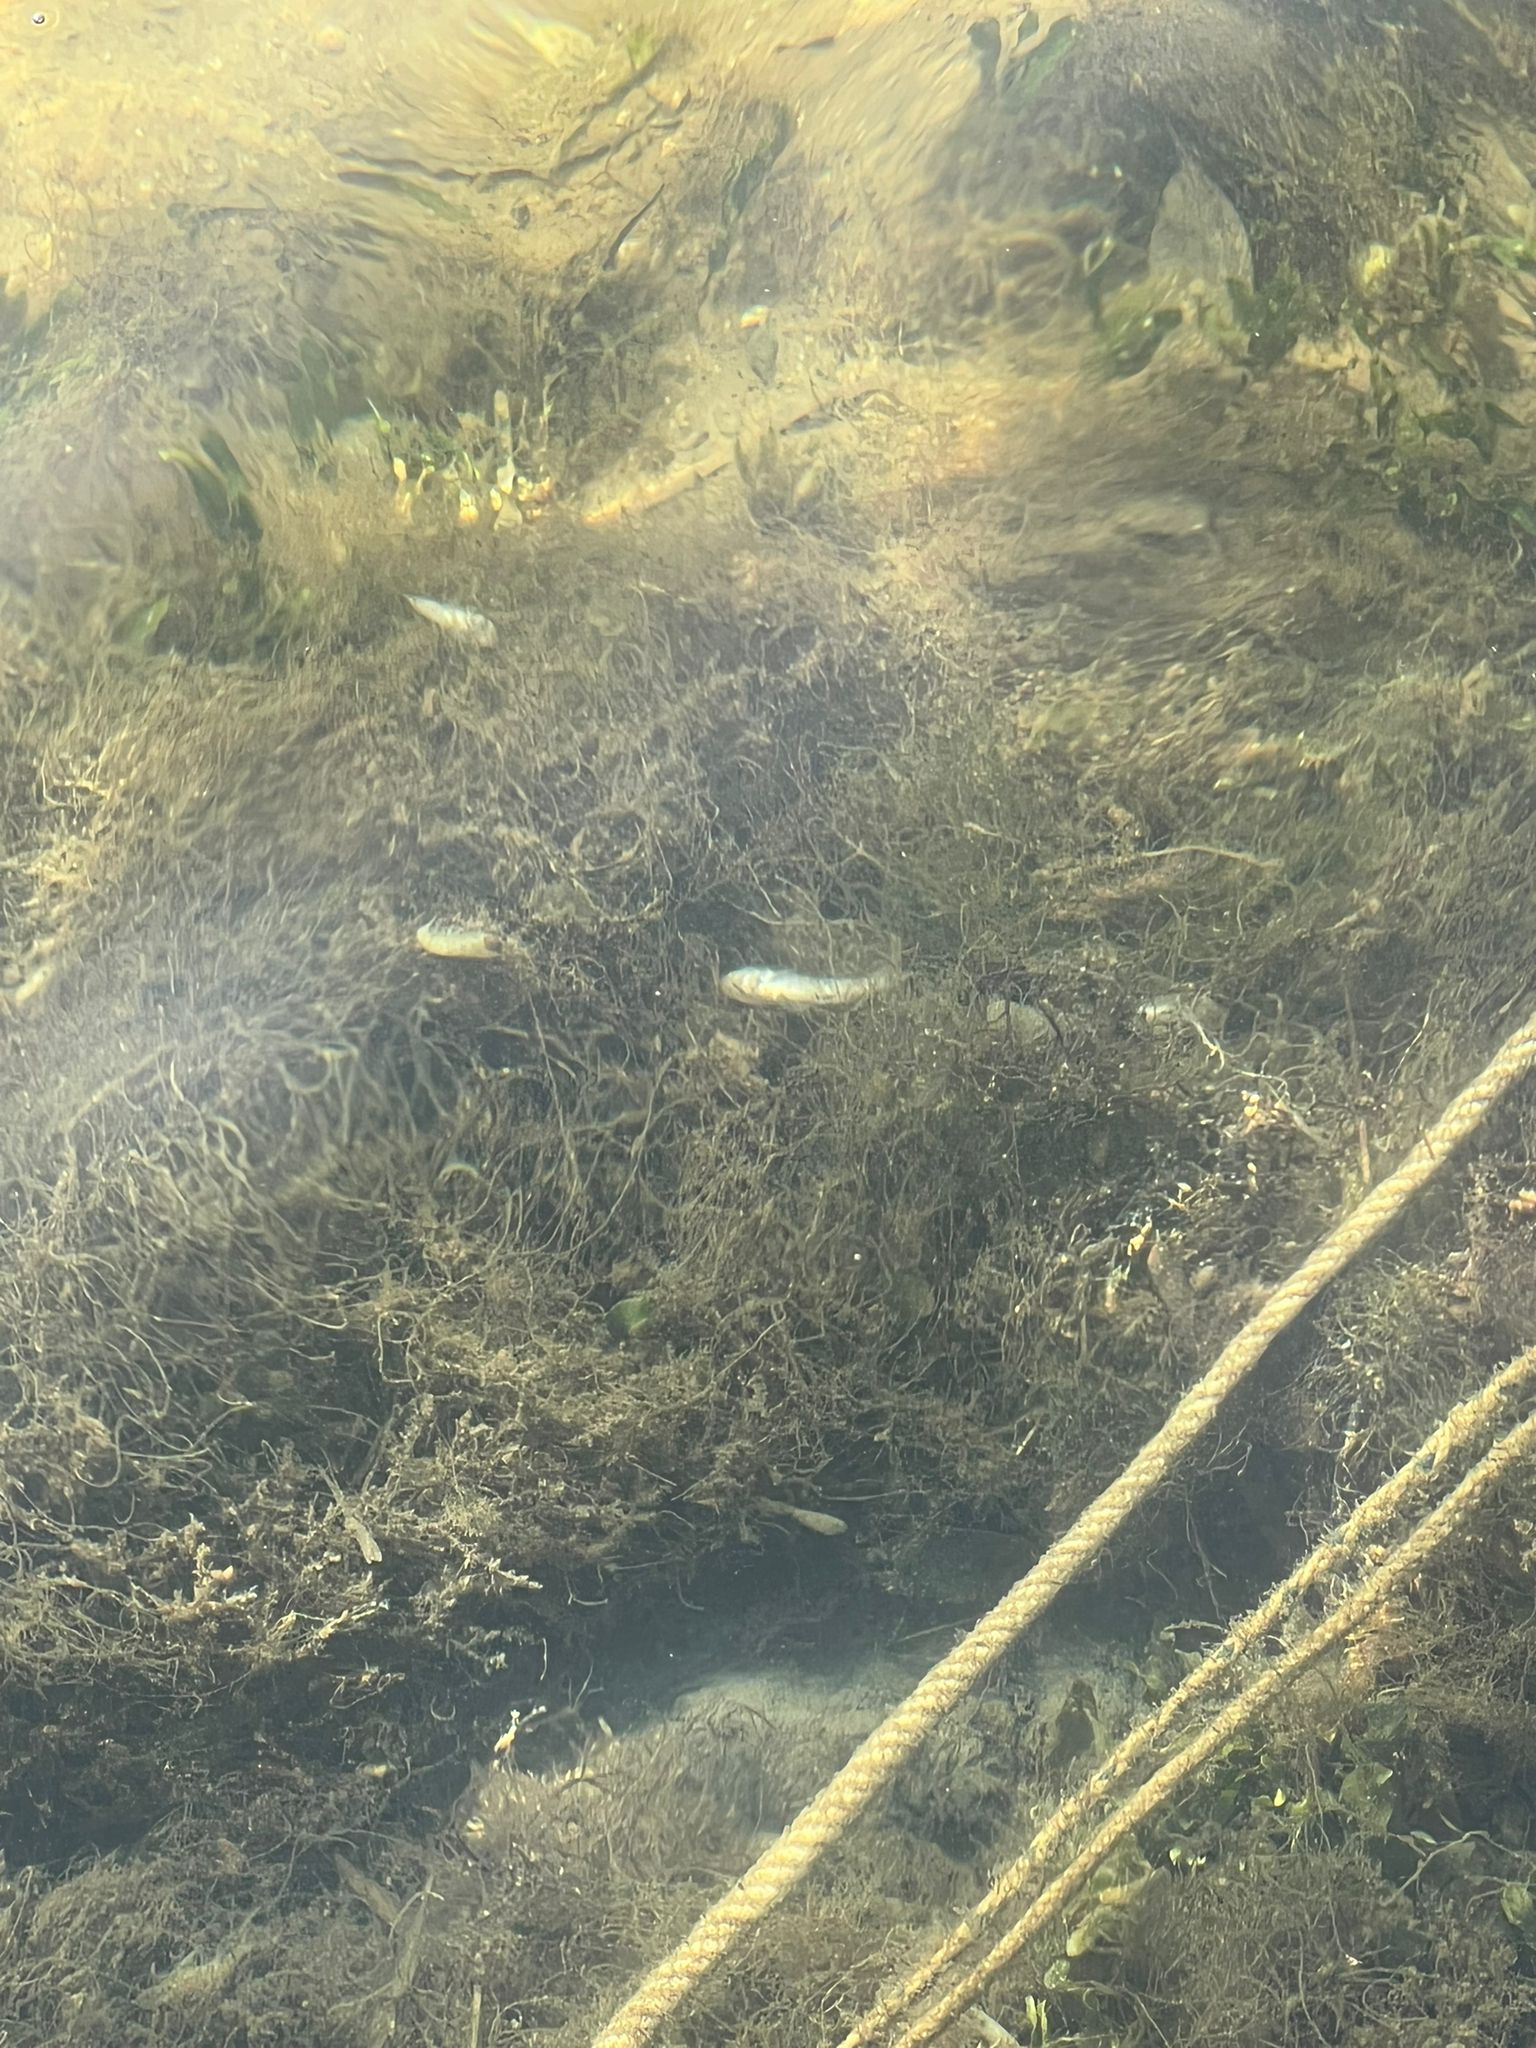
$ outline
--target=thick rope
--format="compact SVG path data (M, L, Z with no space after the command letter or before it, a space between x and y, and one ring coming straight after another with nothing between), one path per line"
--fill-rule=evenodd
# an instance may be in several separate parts
M1106 1858L1186 1782L1240 1733L1276 1695L1294 1682L1307 1668L1358 1631L1398 1585L1418 1571L1439 1551L1489 1492L1515 1465L1536 1453L1536 1416L1526 1418L1495 1444L1461 1481L1353 1592L1300 1643L1247 1688L1131 1796L1092 1837L1079 1854L1035 1900L967 1977L900 2035L893 2048L922 2048L976 2000L978 1994L1038 1931L1062 1911Z
M1231 1674L1238 1662L1272 1635L1304 1595L1348 1566L1394 1519L1410 1496L1437 1479L1447 1459L1487 1432L1502 1407L1536 1378L1535 1344L1499 1371L1482 1389L1452 1410L1410 1458L1357 1506L1338 1528L1318 1542L1290 1575L1234 1626L1152 1713L1133 1728L1071 1798L1057 1808L969 1914L899 1986L867 2011L839 2044L839 2048L863 2048L924 1997L953 1962L980 1939L984 1922L1028 1887L1042 1883L1052 1857L1213 1687Z
M642 2048L706 1973L792 1888L900 1770L940 1718L964 1697L1062 1590L1091 1563L1136 1508L1156 1489L1275 1340L1357 1253L1391 1224L1457 1145L1478 1128L1495 1102L1536 1063L1535 1014L1506 1041L1484 1071L1459 1094L1404 1159L1268 1298L1126 1467L1000 1601L922 1680L738 1882L704 1913L686 1938L656 1966L597 2035L593 2048Z

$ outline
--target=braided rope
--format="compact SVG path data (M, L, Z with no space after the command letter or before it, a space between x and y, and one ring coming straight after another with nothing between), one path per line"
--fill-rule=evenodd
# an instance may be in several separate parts
M1021 1947L1067 1905L1111 1852L1253 1720L1265 1705L1326 1653L1343 1643L1365 1623L1398 1585L1418 1571L1440 1550L1487 1494L1518 1463L1536 1454L1536 1415L1517 1424L1482 1457L1458 1484L1354 1591L1301 1642L1249 1686L1153 1775L1101 1826L1077 1856L1036 1899L967 1976L899 2036L893 2048L921 2048L973 2002L984 1985L1016 1955Z
M839 2048L863 2048L901 2014L912 2009L956 1958L980 1939L982 1923L1029 1886L1043 1881L1050 1858L1213 1687L1231 1674L1240 1660L1272 1635L1304 1595L1357 1559L1366 1543L1378 1537L1410 1497L1437 1478L1448 1457L1485 1432L1506 1402L1536 1379L1536 1348L1534 1344L1499 1371L1483 1388L1453 1409L1405 1463L1353 1509L1344 1522L1312 1548L1294 1571L1233 1627L1153 1712L1136 1725L1070 1799L1058 1806L970 1913L895 1990L872 2007L839 2044ZM927 2038L919 2024L901 2038L901 2046Z
M593 2048L646 2048L658 2027L712 1968L805 1874L909 1759L941 1716L958 1703L1063 1589L1091 1563L1136 1508L1156 1489L1275 1340L1355 1255L1392 1223L1454 1148L1479 1127L1495 1102L1536 1063L1535 1014L1507 1039L1487 1067L1458 1095L1402 1161L1273 1292L1132 1460L1014 1586L917 1685L734 1886L703 1914L685 1939L658 1963L597 2035Z

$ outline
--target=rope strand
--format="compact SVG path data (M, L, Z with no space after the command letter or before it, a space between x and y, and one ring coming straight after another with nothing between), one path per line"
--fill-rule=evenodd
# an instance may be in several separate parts
M1254 1719L1264 1706L1326 1653L1346 1641L1383 1604L1390 1592L1427 1563L1514 1465L1536 1453L1536 1415L1519 1423L1484 1455L1453 1491L1426 1517L1374 1572L1298 1645L1244 1690L1174 1757L1157 1771L1100 1827L1078 1855L1037 1898L969 1974L898 2037L893 2048L922 2048L962 2011L1038 1930L1060 1913L1113 1850Z
M1536 1063L1535 1014L1507 1039L1486 1068L1459 1094L1401 1162L1273 1292L1132 1460L1022 1578L922 1680L735 1885L704 1913L684 1940L656 1965L597 2035L593 2048L644 2048L692 1989L807 1872L901 1769L931 1730L1106 1546L1131 1514L1158 1487L1275 1340L1358 1253L1392 1223L1458 1144L1478 1128L1495 1102Z
M1052 1856L1188 1713L1246 1655L1272 1633L1300 1598L1359 1554L1362 1544L1379 1533L1413 1493L1429 1485L1448 1456L1482 1432L1509 1398L1536 1377L1535 1344L1498 1372L1482 1389L1452 1410L1410 1458L1352 1511L1345 1521L1312 1549L1293 1572L1232 1628L1154 1711L1133 1728L1079 1789L1050 1815L1017 1859L1003 1871L969 1914L897 1988L869 2009L839 2043L837 2048L864 2048L903 2013L912 2010L956 1959L980 1939L982 1924L1033 1882L1041 1879Z

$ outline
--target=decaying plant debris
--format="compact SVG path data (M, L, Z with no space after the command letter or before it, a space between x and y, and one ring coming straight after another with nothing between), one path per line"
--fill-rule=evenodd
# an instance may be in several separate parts
M1536 41L1517 6L1415 3L1395 25L1317 4L1161 7L787 10L785 33L736 48L708 21L562 42L539 117L447 121L412 155L373 113L337 119L332 172L248 221L194 206L131 221L56 294L30 279L2 307L0 563L0 1497L1 2013L8 2043L574 2043L841 1758L945 1629L1006 1583L1158 1420L1201 1363L1489 1049L1536 985L1536 674L1530 646L1536 406ZM1529 1519L1510 1499L1470 1550L1172 1815L1000 1997L998 2023L1083 2042L1505 2043L1534 2024ZM731 1974L677 2043L827 2041L1211 1627L1241 1606L1510 1349L1530 1341L1536 1113L1524 1099L1274 1359L1230 1436ZM729 1006L717 976L750 964L878 979L878 1000L818 1015Z

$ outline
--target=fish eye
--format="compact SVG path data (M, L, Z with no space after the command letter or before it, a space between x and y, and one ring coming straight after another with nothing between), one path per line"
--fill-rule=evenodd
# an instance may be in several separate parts
M34 27L41 28L47 24L48 16L44 10L36 10L30 16L31 23Z

